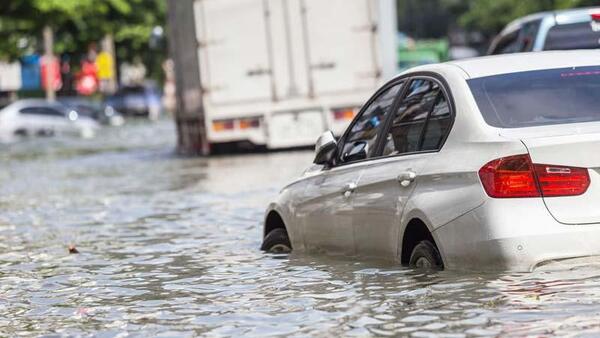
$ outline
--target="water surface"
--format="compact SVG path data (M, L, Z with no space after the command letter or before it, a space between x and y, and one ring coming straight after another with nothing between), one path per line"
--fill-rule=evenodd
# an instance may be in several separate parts
M64 138L28 140L0 147L0 336L172 336L402 336L425 337L435 335L458 337L600 335L600 263L593 261L543 269L529 274L419 273L384 262L299 255L269 256L258 251L264 208L286 182L300 174L313 157L310 151L232 156L207 159L186 159L173 156L174 128L168 120L156 124L131 123L120 129L105 129L96 138L87 140ZM80 254L68 254L68 245L75 245Z

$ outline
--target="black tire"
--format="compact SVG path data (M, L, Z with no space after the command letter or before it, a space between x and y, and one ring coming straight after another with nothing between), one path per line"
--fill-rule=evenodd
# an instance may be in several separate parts
M409 262L409 266L413 268L425 269L442 270L444 268L440 253L435 245L431 241L427 240L423 240L416 245L413 250Z
M287 253L291 252L292 248L287 232L284 228L276 228L268 233L263 240L261 250L265 251L269 253Z

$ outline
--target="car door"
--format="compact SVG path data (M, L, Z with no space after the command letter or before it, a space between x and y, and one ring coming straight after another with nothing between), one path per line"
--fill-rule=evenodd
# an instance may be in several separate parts
M24 107L19 110L18 114L19 118L18 120L18 124L15 129L16 132L22 132L28 134L35 134L42 124L39 119L38 108L36 107Z
M298 206L297 215L300 219L303 227L305 247L309 250L336 252L346 254L355 254L355 247L352 220L353 215L352 202L352 194L364 169L375 152L375 146L387 116L402 89L402 82L396 82L386 86L375 95L369 102L350 126L338 147L338 156L336 165L331 168L324 169L321 173L308 180L303 200Z
M369 163L364 169L352 199L354 216L353 221L357 252L362 255L388 257L395 257L397 250L400 221L404 209L419 180L419 174L430 156L434 156L447 134L450 125L448 100L438 81L432 78L416 78L411 80L405 96L395 110L384 131L378 157Z

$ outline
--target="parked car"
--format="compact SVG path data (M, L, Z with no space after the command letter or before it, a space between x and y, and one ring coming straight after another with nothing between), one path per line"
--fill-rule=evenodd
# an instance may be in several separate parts
M538 13L530 15L512 22L495 38L490 47L488 54L500 54L522 52L550 50L593 49L600 48L600 7L577 9Z
M83 137L92 137L99 126L95 121L90 118L82 116L75 110L67 107L57 102L52 103L39 99L27 99L17 101L0 110L0 136L3 138L11 138L15 136L49 136L57 134L68 134L77 135Z
M157 119L160 115L161 111L161 97L156 87L150 84L146 84L142 85L137 85L125 86L121 88L113 95L107 98L106 104L112 107L123 114L131 116L146 116L153 120Z
M562 51L516 54L471 59L417 67L401 74L381 88L364 106L338 142L331 133L324 133L317 142L315 164L301 177L284 188L276 200L267 207L262 250L283 252L290 251L329 252L394 259L403 264L417 267L499 269L527 271L547 262L575 257L600 255L600 169L600 95L600 51Z
M84 116L93 119L101 124L113 126L120 126L124 124L124 117L115 109L112 106L104 104L81 97L75 97L62 97L58 98L58 101L68 107L78 112L80 116Z

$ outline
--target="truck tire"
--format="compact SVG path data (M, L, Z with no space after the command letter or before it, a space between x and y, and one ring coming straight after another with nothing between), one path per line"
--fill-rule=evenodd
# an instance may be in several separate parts
M264 251L270 253L287 253L291 252L292 248L287 232L284 228L276 228L268 233L264 238L261 248Z
M415 246L410 257L409 266L413 268L426 269L443 270L444 266L439 252L435 245L429 240L423 240Z

